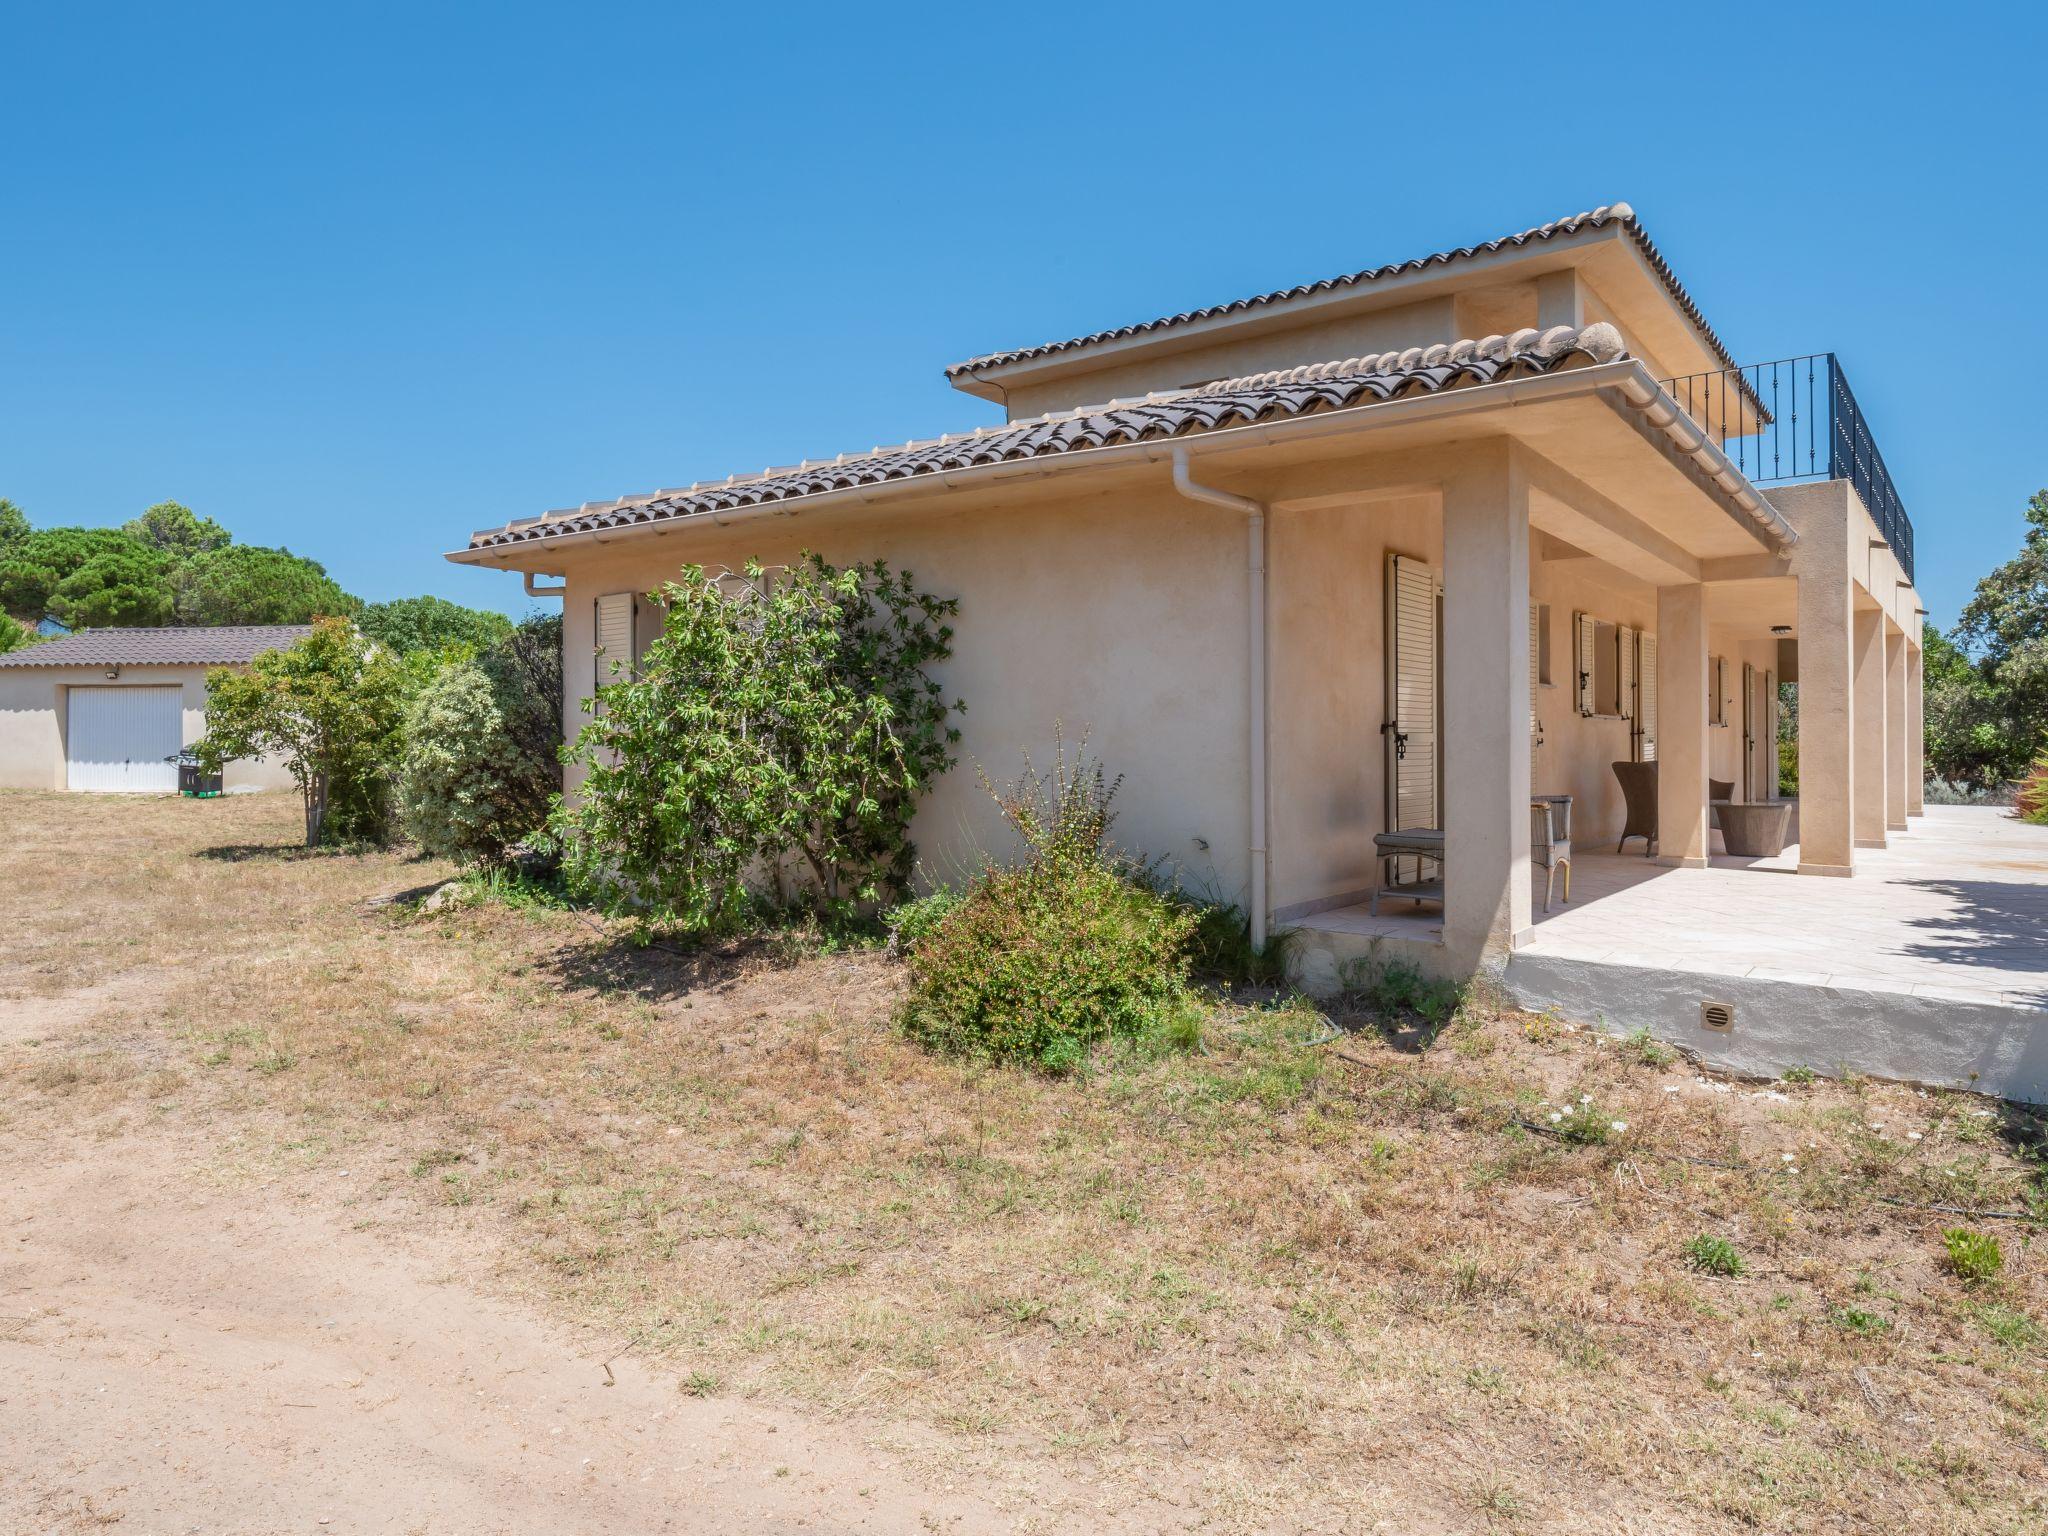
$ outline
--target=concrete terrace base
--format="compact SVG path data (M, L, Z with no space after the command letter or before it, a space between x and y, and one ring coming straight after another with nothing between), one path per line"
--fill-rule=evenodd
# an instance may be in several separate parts
M1852 879L1815 879L1794 845L1777 859L1711 858L1709 868L1670 868L1636 857L1581 852L1574 867L1574 901L1543 912L1539 882L1531 932L1518 940L1502 979L1518 1002L1624 1032L1642 1028L1732 1070L1774 1075L1796 1065L1971 1089L2032 1102L2048 1102L2048 831L1986 807L1932 807L1886 849L1859 855ZM1329 995L1370 965L1401 961L1432 975L1454 975L1437 907L1395 900L1375 915L1359 904L1299 918L1292 961L1298 985ZM1725 1032L1701 1027L1702 1002L1732 1004L1734 1022Z
M1801 1064L1831 1077L1850 1072L1894 1080L1977 1091L2029 1103L2048 1103L2048 1011L2000 1002L1951 1000L1876 986L1829 986L1517 953L1509 962L1505 979L1509 993L1520 1005L1623 1033L1645 1028L1658 1039L1686 1048L1714 1067L1771 1078ZM1730 1007L1733 1022L1724 1032L1704 1026L1702 1004L1710 1001Z

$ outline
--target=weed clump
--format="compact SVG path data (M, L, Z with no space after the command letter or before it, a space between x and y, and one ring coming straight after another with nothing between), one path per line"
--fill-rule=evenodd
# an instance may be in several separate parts
M1684 1246L1683 1255L1686 1264L1697 1272L1731 1278L1739 1277L1747 1271L1747 1264L1733 1244L1725 1238L1717 1235L1702 1233L1689 1240Z
M1077 1069L1097 1043L1112 1039L1149 1040L1177 1048L1192 1045L1199 1025L1188 989L1188 942L1198 920L1193 910L1155 890L1142 863L1119 853L1108 838L1118 784L1077 754L1071 764L1062 743L1052 771L1035 774L1027 760L1022 777L1009 787L984 783L1023 845L1025 857L1015 866L986 868L951 906L909 941L911 989L900 1020L909 1036L942 1053L1027 1065L1057 1074Z
M1995 1236L1969 1229L1955 1228L1943 1231L1943 1242L1950 1269L1961 1279L1969 1283L1983 1283L1995 1279L2002 1271L2004 1262L2001 1246Z

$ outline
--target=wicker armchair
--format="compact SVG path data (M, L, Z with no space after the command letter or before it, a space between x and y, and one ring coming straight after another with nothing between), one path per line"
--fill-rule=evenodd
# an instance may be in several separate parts
M1733 781L1722 781L1709 778L1709 801L1733 801L1735 786Z
M1610 764L1624 794L1626 813L1625 827L1617 844L1617 853L1622 852L1627 839L1640 836L1645 840L1645 858L1651 857L1658 835L1657 762L1616 761Z

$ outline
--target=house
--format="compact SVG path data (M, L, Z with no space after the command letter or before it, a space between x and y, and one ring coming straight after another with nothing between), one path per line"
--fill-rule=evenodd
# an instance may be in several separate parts
M1842 369L1831 353L1745 366L1732 357L1626 203L1480 243L1067 340L976 356L945 370L953 386L992 404L1005 418L976 430L556 511L477 532L450 560L525 573L528 592L563 595L567 734L613 662L631 662L660 626L648 594L681 566L884 558L961 605L946 690L967 700L963 754L1000 778L1048 745L1056 720L1127 780L1119 834L1198 888L1245 906L1255 930L1293 926L1303 980L1326 987L1359 958L1402 956L1438 974L1518 976L1517 953L1540 951L1543 884L1531 877L1533 797L1570 796L1578 864L1616 843L1629 816L1616 764L1647 763L1655 856L1602 863L1608 895L1654 875L1779 881L1773 897L1855 882L1770 876L1851 877L1921 814L1920 598L1913 586L1913 530ZM1781 684L1798 696L1796 846L1785 860L1724 858L1711 800L1776 803ZM1001 830L971 771L938 785L914 827L926 870L964 868ZM1383 858L1380 833L1438 832L1432 857ZM1434 898L1372 903L1388 882Z
M171 794L178 789L175 754L205 733L206 673L215 666L244 667L264 651L290 646L311 632L309 626L247 626L241 627L88 629L0 656L0 788ZM259 760L229 763L223 785L230 790L293 787L283 766Z

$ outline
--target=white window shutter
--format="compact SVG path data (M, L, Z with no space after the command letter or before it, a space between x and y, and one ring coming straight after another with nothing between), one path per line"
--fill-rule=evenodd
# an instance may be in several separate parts
M1638 636L1638 685L1636 730L1638 738L1638 758L1643 761L1655 761L1657 756L1658 705L1657 692L1657 644L1655 635L1645 633Z
M1592 616L1582 611L1574 614L1574 664L1576 706L1580 715L1589 716L1595 713L1593 699L1595 666L1596 622Z
M600 687L624 677L634 662L633 638L634 598L631 592L601 594L595 601L595 683Z
M1541 623L1541 608L1532 600L1529 606L1529 658L1528 662L1530 731L1533 743L1540 745L1543 739L1543 730L1539 714Z
M1428 564L1402 556L1389 556L1387 589L1389 702L1387 739L1390 831L1439 826L1437 799L1437 695L1439 682L1436 605L1436 572Z

